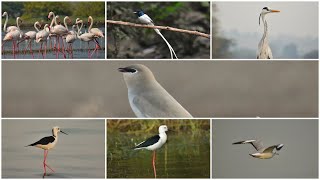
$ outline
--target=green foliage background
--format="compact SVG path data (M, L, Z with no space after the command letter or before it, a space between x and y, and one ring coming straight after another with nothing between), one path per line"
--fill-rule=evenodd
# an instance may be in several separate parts
M56 15L63 16L68 16L72 18L72 19L76 19L77 17L85 19L89 16L93 16L96 22L104 23L105 15L105 2L2 2L2 12L8 12L9 18L9 24L14 24L16 17L21 16L24 25L29 24L33 24L34 21L47 21L47 16L50 11L53 11Z

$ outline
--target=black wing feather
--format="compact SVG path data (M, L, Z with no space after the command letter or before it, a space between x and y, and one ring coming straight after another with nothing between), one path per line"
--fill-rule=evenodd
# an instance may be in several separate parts
M39 144L44 145L46 145L53 142L55 139L53 136L47 136L49 137L45 137L34 143L27 146L34 146Z
M135 148L138 148L147 147L156 143L159 141L160 137L159 135L154 135L156 136L153 136L149 138L145 141L137 145Z

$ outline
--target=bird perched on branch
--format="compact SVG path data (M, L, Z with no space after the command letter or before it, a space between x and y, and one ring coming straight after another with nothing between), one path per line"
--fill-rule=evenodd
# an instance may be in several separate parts
M262 19L264 26L264 33L262 38L260 41L258 46L257 59L273 59L272 53L271 49L268 44L268 25L266 20L265 19L265 15L270 13L281 12L278 10L273 10L267 7L264 7L261 12L259 18L259 26L260 24L260 19Z
M154 26L154 24L151 18L141 10L139 10L133 13L137 14L138 18L138 19L141 23ZM161 37L166 43L170 51L171 59L173 59L173 54L177 60L178 59L175 52L170 44L161 33L159 29L154 29L154 30L157 34L161 36Z

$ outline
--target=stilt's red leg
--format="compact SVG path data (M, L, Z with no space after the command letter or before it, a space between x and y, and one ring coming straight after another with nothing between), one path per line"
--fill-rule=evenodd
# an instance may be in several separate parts
M52 172L55 172L51 167L46 164L47 154L48 156L48 150L44 150L46 151L45 156L44 166L48 167Z
M156 174L156 168L155 164L156 156L156 151L153 151L153 165L154 175L155 179L157 177Z
M44 150L44 158L43 163L44 173L44 177L46 174L46 162L45 164L46 160L46 151L48 150Z

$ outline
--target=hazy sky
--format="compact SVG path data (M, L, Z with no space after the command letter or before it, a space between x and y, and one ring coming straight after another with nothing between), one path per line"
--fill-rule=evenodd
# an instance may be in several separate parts
M272 35L276 35L283 34L297 36L305 36L318 37L318 2L215 2L218 7L218 12L215 13L219 21L220 25L222 31L227 31L235 29L242 32L263 32L263 25L259 26L258 22L260 13L263 7L267 6L272 9L280 10L280 13L274 13L266 15L266 19L268 23Z
M213 177L220 178L318 178L318 124L317 120L303 119L305 120L281 119L272 120L268 119L250 119L252 120L238 119L234 120L228 119L220 119L218 120L213 120ZM258 139L262 140L263 144L267 146L283 143L284 147L279 152L280 155L270 159L260 160L252 157L248 154L255 153L255 149L249 144L232 145L233 142L249 139Z

